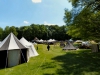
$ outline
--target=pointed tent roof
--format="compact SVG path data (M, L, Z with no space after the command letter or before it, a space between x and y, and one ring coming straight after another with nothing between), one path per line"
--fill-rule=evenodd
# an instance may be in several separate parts
M21 49L25 49L26 48L17 38L13 33L11 33L1 42L0 46L0 50L8 50Z
M41 40L40 38L39 42L43 42L42 38Z
M25 45L31 45L31 43L27 41L23 36L20 40L21 43Z
M25 45L25 46L29 48L30 46L31 48L29 49L30 53L30 57L36 56L39 55L36 50L33 44L29 42L28 42L23 36L20 40L21 43Z
M62 49L65 50L76 50L76 47L73 46L73 44L67 41L67 45Z

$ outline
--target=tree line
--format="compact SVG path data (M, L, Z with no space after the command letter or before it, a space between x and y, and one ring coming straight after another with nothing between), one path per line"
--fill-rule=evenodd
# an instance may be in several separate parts
M11 26L6 26L4 29L0 27L0 38L1 42L6 36L7 38L7 35L10 35L8 34L12 32L15 36L17 36L18 39L21 39L23 37L27 39L29 41L35 40L33 39L36 37L39 39L48 40L49 39L64 40L69 39L72 37L70 36L67 34L66 35L67 30L66 26L62 25L64 26L52 25L47 26L49 25L45 25L41 24L43 25L36 24L32 24L28 26L24 26L18 27L13 26L9 27Z

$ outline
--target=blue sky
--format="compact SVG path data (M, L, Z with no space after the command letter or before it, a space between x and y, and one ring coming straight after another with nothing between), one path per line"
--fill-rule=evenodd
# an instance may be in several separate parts
M48 25L52 24L63 25L65 24L63 20L64 13L64 9L67 8L70 10L72 7L70 3L69 4L68 0L0 0L0 27L5 28L7 26L13 26L17 27L30 25L34 23L35 24L48 24Z

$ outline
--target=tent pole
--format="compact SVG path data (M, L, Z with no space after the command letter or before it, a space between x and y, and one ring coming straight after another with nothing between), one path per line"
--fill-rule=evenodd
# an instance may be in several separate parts
M5 72L6 70L7 65L8 53L8 49L7 51L6 61L5 68Z
M21 49L20 49L22 56L25 62L26 62L26 61L22 52ZM26 65L27 67L27 64Z

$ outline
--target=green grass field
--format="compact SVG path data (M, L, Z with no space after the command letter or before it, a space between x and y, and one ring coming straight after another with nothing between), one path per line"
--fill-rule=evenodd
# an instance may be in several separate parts
M0 75L100 75L100 53L92 53L91 50L77 50L67 51L63 51L59 46L55 46L51 45L50 47L50 51L47 51L46 46L47 45L39 44L38 46L38 50L37 50L39 54L39 56L34 57L30 58L30 59L28 63L20 64L20 65L9 68L4 69L0 69Z

